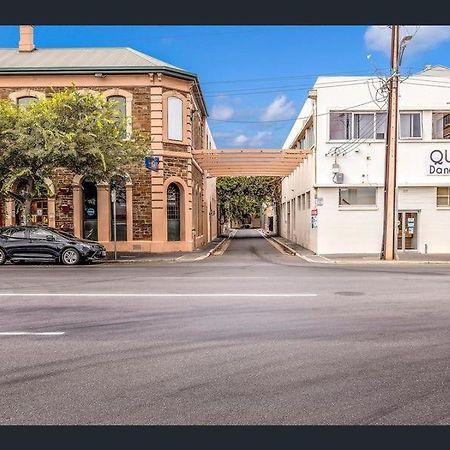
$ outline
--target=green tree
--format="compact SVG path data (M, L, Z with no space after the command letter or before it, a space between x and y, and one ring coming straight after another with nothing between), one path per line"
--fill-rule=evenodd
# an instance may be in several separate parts
M281 178L264 176L258 177L242 177L219 177L217 180L217 195L221 217L227 220L235 220L243 223L246 217L259 214L263 205L271 203L275 204L278 209L281 199Z
M93 182L108 181L113 174L121 174L134 163L142 160L149 152L149 136L141 132L135 133L128 139L123 139L126 129L126 118L121 116L114 102L108 102L99 94L81 94L73 87L54 93L50 96L20 108L5 100L0 101L0 195L13 197L21 204L25 223L29 223L30 217L31 202L34 197L55 195L48 188L45 182L46 177L51 179L56 169L66 169ZM21 192L16 192L18 185L22 186Z

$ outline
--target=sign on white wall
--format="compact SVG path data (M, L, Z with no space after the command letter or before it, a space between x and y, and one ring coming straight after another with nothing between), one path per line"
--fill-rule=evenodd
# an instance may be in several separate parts
M432 150L429 155L427 175L450 175L450 151L446 150Z

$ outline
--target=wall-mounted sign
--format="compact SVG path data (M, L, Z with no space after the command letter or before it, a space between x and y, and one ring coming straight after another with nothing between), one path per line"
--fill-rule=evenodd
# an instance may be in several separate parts
M450 150L432 150L429 155L428 168L428 175L450 175Z
M311 216L311 228L313 229L317 228L317 216Z
M318 210L316 209L312 209L311 212L311 216L317 216L318 214Z
M145 164L146 168L152 171L157 171L160 159L160 157L158 156L148 156L146 157L145 158Z
M95 215L95 209L93 208L87 208L86 211L86 215L89 217L91 217Z
M316 200L316 206L323 206L323 198L321 197L317 197Z

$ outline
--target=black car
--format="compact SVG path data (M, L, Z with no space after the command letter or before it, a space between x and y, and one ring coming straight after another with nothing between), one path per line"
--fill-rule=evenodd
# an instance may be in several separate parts
M48 262L60 262L66 265L75 265L84 262L106 258L106 251L105 247L94 241L77 238L70 234L60 230L48 227L40 226L12 226L10 227L0 228L0 265L4 264L8 260L14 263L25 261Z

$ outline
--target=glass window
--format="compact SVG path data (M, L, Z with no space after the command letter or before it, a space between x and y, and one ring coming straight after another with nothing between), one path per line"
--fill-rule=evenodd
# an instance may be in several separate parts
M383 112L378 112L380 113L376 113L376 124L375 139L379 139L382 140L386 138L387 126L387 117L388 119L387 113Z
M31 103L33 103L37 101L37 98L33 96L24 96L17 99L17 105L20 107L25 107L29 105Z
M25 239L26 237L26 232L25 228L11 228L13 229L6 230L4 233L4 235L11 237L9 238L18 239Z
M450 187L437 187L437 206L440 207L450 207Z
M43 228L34 228L30 230L30 239L39 240L46 240L48 236L51 236L55 238L55 235L51 232L50 231Z
M356 205L371 206L376 205L376 188L343 188L339 189L339 206L351 206Z
M176 97L169 97L167 101L168 113L168 139L180 141L184 140L183 139L183 104L182 100Z
M421 138L421 113L400 113L400 138Z
M123 127L122 138L124 138L125 139L127 135L126 130L126 119L127 115L126 106L126 98L122 96L109 96L107 99L108 102L114 102L117 112L117 122L119 126Z
M115 203L115 208L116 241L127 241L127 214L126 191L126 181L124 177L120 176L114 176L111 180L111 190L115 189L116 196ZM114 205L112 202L111 207L111 240L114 240Z
M353 138L373 138L374 134L374 113L354 113L354 131Z
M432 139L450 139L450 112L442 112L438 113L432 113Z
M346 140L351 139L352 134L351 131L352 115L351 113L335 112L330 112L330 140Z

